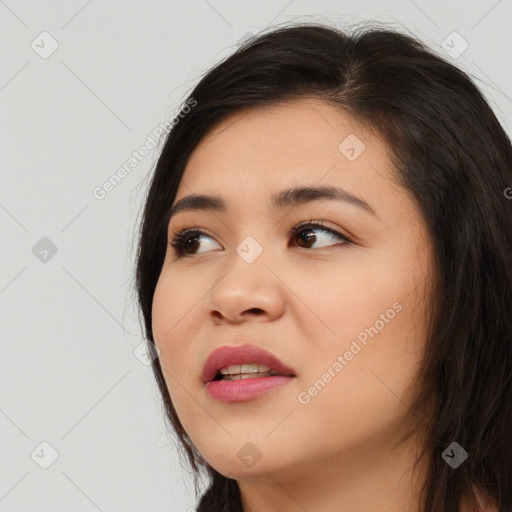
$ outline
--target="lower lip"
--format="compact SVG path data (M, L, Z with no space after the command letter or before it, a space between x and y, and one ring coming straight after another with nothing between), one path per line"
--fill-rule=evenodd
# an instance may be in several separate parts
M276 388L285 385L291 381L294 377L282 376L274 376L270 377L248 378L247 379L227 381L221 380L207 382L206 387L211 397L216 400L224 402L239 402L252 400L266 394Z

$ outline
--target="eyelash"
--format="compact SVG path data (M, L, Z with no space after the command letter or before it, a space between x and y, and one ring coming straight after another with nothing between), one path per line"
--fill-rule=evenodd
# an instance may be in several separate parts
M185 242L194 237L204 235L207 237L212 238L198 227L194 227L192 228L188 228L175 234L171 241L169 242L169 246L173 248L179 258L186 257L194 257L194 254L187 254L184 249ZM290 236L298 236L303 231L310 228L319 229L334 235L342 240L346 244L351 244L352 242L349 238L334 230L328 227L321 221L316 221L312 219L308 221L300 223L292 228L289 233Z

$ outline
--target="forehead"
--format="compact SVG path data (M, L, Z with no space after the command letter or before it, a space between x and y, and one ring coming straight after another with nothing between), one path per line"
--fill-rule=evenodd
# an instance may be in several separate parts
M295 163L298 168L308 163L326 160L343 164L344 169L358 168L358 156L370 152L381 159L386 157L386 147L375 133L338 108L317 99L304 99L289 101L266 107L247 110L231 114L205 136L192 153L186 170L195 171L203 169L206 160L213 159L217 162L237 164L254 164L272 162L276 171L281 164Z
M265 202L270 207L276 202L272 200L279 191L300 186L340 186L348 192L359 190L359 196L371 196L377 194L376 187L382 187L382 181L392 180L393 176L387 148L375 131L363 126L338 108L316 99L301 99L282 103L267 107L236 112L223 120L202 140L191 154L177 192L175 203L185 196L206 193L227 197L248 207L251 201Z

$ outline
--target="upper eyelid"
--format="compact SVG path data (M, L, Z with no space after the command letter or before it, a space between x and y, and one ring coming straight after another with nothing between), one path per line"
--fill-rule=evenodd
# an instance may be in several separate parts
M288 229L288 233L298 229L304 229L311 226L317 229L321 229L335 233L337 232L339 228L330 227L324 224L323 221L315 220L309 220L305 221L302 221L296 224L292 227ZM198 232L207 236L213 237L213 235L209 235L204 228L197 226L192 226L187 228L172 230L172 235L174 236L190 232ZM337 233L342 235L344 233ZM171 235L171 233L168 234Z

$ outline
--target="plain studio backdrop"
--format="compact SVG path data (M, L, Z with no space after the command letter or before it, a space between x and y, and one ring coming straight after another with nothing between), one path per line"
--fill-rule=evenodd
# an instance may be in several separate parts
M191 477L182 468L173 441L166 434L161 401L142 343L143 339L131 290L136 230L149 175L161 149L154 143L165 122L171 118L204 71L229 54L249 35L276 24L292 21L333 21L342 28L373 20L415 35L471 76L485 94L508 133L512 124L512 68L510 62L512 2L503 0L437 1L405 0L367 1L341 0L238 2L232 0L156 1L69 1L1 0L0 5L0 115L1 166L0 211L2 253L0 280L1 341L0 368L0 510L5 512L38 511L192 511L195 504Z

